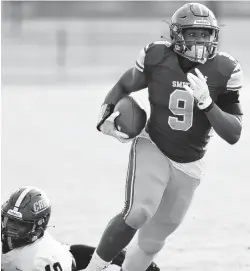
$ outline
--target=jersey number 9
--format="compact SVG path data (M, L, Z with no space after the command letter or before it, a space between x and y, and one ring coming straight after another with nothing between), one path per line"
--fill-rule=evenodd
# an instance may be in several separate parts
M169 103L169 107L170 111L177 117L169 116L168 123L170 127L174 130L178 130L185 131L189 130L192 126L193 122L193 113L194 97L189 94L186 90L179 89L175 89L171 94L170 96Z

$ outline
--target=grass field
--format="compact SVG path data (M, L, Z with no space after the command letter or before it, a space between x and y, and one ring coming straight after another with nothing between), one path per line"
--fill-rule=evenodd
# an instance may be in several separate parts
M3 87L2 95L2 198L6 197L10 191L24 185L31 185L39 187L46 191L51 199L53 206L53 217L50 224L57 226L48 230L60 240L67 243L85 243L96 245L109 219L123 208L125 178L130 144L122 144L97 132L95 127L100 105L107 91L114 82L106 85L93 85L81 87L38 86L32 87ZM228 145L217 136L211 140L206 158L207 172L205 177L197 191L196 196L185 220L179 229L169 238L166 246L156 259L163 271L250 271L250 217L249 213L250 199L249 156L250 132L249 109L250 96L249 91L250 87L248 63L245 58L248 45L244 43L238 51L231 45L227 47L234 48L237 55L243 60L245 72L245 89L241 96L245 114L244 121L244 130L240 142L233 146ZM146 91L135 95L146 106Z

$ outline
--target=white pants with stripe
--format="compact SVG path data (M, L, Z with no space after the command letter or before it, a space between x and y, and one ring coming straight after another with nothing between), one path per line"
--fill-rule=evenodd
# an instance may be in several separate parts
M139 229L138 242L144 251L151 254L155 254L163 247L165 239L180 225L191 203L194 193L200 182L203 170L203 162L199 161L191 163L183 164L177 163L167 158L150 139L145 131L141 136L137 137L133 142L131 148L127 178L126 187L126 205L123 213L126 224L136 229Z

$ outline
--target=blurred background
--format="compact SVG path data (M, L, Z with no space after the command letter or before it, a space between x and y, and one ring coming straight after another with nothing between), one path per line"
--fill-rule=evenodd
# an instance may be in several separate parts
M12 190L25 185L37 186L45 190L52 202L53 212L51 223L57 227L49 229L57 239L67 243L82 243L97 244L108 221L124 207L124 189L130 144L122 144L112 138L103 135L96 130L96 124L101 104L107 92L115 83L124 71L134 65L139 52L146 44L159 39L161 35L168 36L168 25L161 20L169 20L174 11L185 3L184 1L147 1L143 2L123 1L1 1L2 9L2 89L1 177L2 198L6 198ZM205 160L207 165L206 176L199 187L192 207L183 224L168 240L168 244L156 260L164 270L193 271L250 271L250 218L249 214L250 198L249 166L250 126L250 78L249 58L250 1L200 1L212 9L217 16L221 29L220 48L240 60L245 76L245 86L241 93L241 100L244 112L242 137L236 145L231 146L215 135L211 140ZM133 95L148 109L147 90L143 90Z
M159 39L162 33L166 34L169 26L161 20L169 20L174 11L182 5L185 1L62 1L2 1L2 84L9 84L69 84L81 84L94 82L98 73L98 82L114 80L127 68L133 65L139 51L146 44ZM222 28L221 41L222 50L228 49L231 54L245 64L245 57L239 53L238 43L244 46L249 46L241 42L249 42L248 36L244 31L250 26L250 1L200 1L212 9L217 16L220 23L226 26Z

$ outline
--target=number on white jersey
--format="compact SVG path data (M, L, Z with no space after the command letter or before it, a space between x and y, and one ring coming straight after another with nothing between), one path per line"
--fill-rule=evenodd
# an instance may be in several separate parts
M59 262L56 262L56 264L55 262L51 268L51 265L46 265L45 267L45 271L63 271L63 270Z

